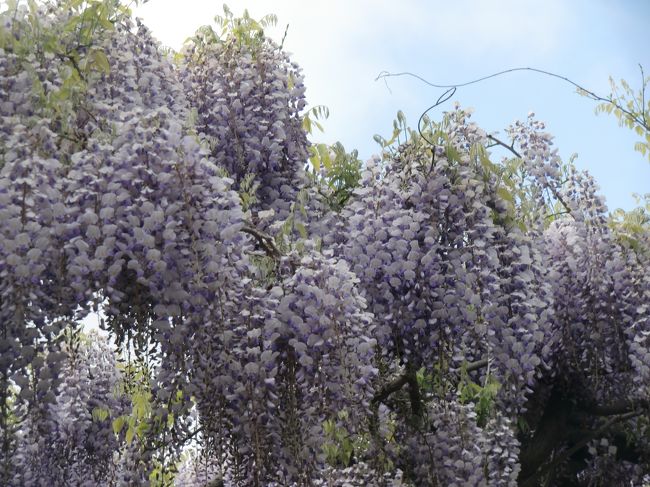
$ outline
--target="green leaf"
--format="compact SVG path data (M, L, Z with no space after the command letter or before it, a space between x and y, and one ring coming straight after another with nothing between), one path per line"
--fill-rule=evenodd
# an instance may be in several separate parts
M99 22L102 27L107 30L112 30L114 27L113 23L104 16L103 15L99 17Z
M448 144L445 147L445 152L447 159L451 162L460 162L460 155L459 151L452 145Z
M92 50L91 53L91 57L94 65L101 71L105 74L110 74L110 65L108 59L106 55L103 51L99 50Z
M312 126L311 128L312 123L310 118L308 114L303 117L302 126L303 130L311 135L312 131Z
M332 163L328 146L322 143L317 145L317 149L319 154L320 161L324 166L326 170L330 171L332 167Z
M132 413L134 417L140 419L145 418L148 414L150 410L150 393L146 391L144 392L136 392L132 397Z
M497 190L497 194L504 200L514 205L515 202L513 194L507 189L504 187L499 187Z
M320 156L317 148L313 146L310 146L309 149L310 155L309 159L311 163L315 173L318 173L320 170L321 164L320 160Z
M92 417L94 421L99 421L99 422L103 421L107 419L109 415L109 410L105 408L97 407L92 410Z
M301 237L301 238L306 239L307 237L307 231L304 225L305 224L303 224L299 222L295 222L295 226L299 233Z
M134 424L129 424L125 437L127 444L131 444L136 432L136 429Z
M38 10L38 6L35 0L28 0L28 6L30 11L32 15L35 15L36 14Z
M125 417L123 416L119 416L119 417L113 420L112 425L113 431L115 435L119 435L125 423Z

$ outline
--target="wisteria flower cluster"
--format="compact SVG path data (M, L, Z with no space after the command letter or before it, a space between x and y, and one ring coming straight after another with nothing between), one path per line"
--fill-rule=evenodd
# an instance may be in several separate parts
M480 129L460 107L364 164L360 181L335 207L328 207L318 189L325 166L308 175L309 142L304 128L305 86L299 66L246 15L221 33L205 27L175 56L165 51L139 21L133 22L120 2L60 0L12 8L0 14L0 484L12 486L70 485L243 486L453 486L622 485L647 481L650 464L650 280L648 254L620 238L592 179L562 161L543 125L532 116L511 126L504 142ZM99 312L101 333L79 330L78 321ZM490 151L495 142L511 154L496 163Z
M18 434L13 457L15 473L7 485L17 486L26 485L108 485L116 482L119 477L119 467L126 459L120 451L120 441L114 434L108 412L119 415L126 407L126 398L114 394L114 389L121 379L116 368L115 356L106 339L95 332L73 352L69 350L61 371L64 376L56 392L55 401L34 404Z
M304 181L303 169L307 156L307 140L300 113L306 107L304 79L299 67L273 41L246 43L236 36L221 39L214 37L187 46L184 52L187 63L183 64L180 75L189 100L196 113L196 129L207 142L216 163L234 179L236 188L249 174L259 183L257 199L261 210L273 209L279 218L286 218L291 203L295 200L297 187Z

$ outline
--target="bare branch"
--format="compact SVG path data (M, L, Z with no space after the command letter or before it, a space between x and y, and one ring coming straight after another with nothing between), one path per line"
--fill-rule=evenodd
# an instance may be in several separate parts
M451 369L450 372L452 372L458 376L463 370L468 373L476 371L481 369L487 366L489 362L489 358L483 358L481 359L467 363L467 362L455 369Z
M566 213L571 214L571 209L569 206L558 192L557 189L549 184L545 184L545 187L550 190L553 195L562 205L565 209ZM509 145L497 138L491 135L486 136L498 145L502 146L512 152L517 158L523 158L516 149L514 149L513 145Z
M521 159L522 159L522 157L519 153L514 147L513 145L509 145L493 136L489 134L486 137L493 141L497 145L503 146L503 147L507 149L511 152L517 157Z
M270 236L251 226L246 226L242 227L241 231L248 234L252 235L257 241L260 246L267 254L275 260L279 260L281 256L280 252L276 247L274 239Z
M518 67L505 70L462 83L445 85L432 83L428 81L420 76L410 72L391 73L383 70L376 78L375 81L382 79L384 80L389 77L394 77L409 76L417 79L428 85L436 88L453 89L466 86L506 74L521 71L530 71L559 79L572 85L582 94L593 100L608 103L614 106L632 120L648 130L650 129L646 122L643 110L642 113L643 119L621 105L611 97L603 97L585 88L567 77L537 68L527 67Z
M411 365L408 365L407 368L406 376L409 387L409 397L411 405L411 409L414 416L421 416L423 412L422 398L417 380L416 371Z
M176 437L170 439L166 441L157 442L144 448L145 451L156 451L161 448L169 446L172 442L176 445L183 445L203 431L203 427L201 425L185 436L181 438Z
M650 401L646 399L638 399L640 400L631 401L623 400L608 404L601 405L597 404L588 404L582 405L582 409L589 414L597 416L610 416L614 415L627 414L634 411L650 408Z
M372 404L377 405L383 402L392 394L401 390L404 386L408 384L408 392L411 405L411 410L414 416L421 416L423 411L422 397L420 392L420 388L417 379L416 371L410 363L403 374L385 386L375 395L371 401Z
M488 365L488 360L489 359L485 358L470 363L467 365L465 369L468 373L473 371L478 370Z
M379 392L375 394L371 401L374 404L378 404L384 402L389 396L398 391L402 389L404 385L408 383L408 377L406 373L405 373L382 388Z

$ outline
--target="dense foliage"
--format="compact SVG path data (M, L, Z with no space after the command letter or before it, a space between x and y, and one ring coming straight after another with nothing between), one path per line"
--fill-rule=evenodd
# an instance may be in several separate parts
M262 30L276 19L235 18L227 8L215 27L202 27L179 54L165 49L115 0L61 0L44 4L11 2L0 16L0 484L11 486L69 485L290 486L379 485L450 486L639 486L650 481L650 254L647 210L609 218L593 179L561 161L544 126L531 115L507 129L508 142L485 133L459 107L413 132L399 115L391 142L380 138L382 154L363 164L339 145L310 144L308 137L323 108L307 109L301 69ZM99 331L85 331L79 321L93 315L99 320ZM500 162L493 154L495 144L508 153Z

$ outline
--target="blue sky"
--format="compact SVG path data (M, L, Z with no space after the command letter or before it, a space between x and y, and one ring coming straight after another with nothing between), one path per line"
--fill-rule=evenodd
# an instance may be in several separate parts
M278 16L278 25L267 33L278 42L289 24L285 47L304 70L309 105L326 104L332 115L325 123L325 134L314 134L314 140L328 143L340 140L348 150L356 148L364 160L378 151L373 134L389 135L397 110L402 110L413 127L422 112L444 92L409 78L390 78L386 83L374 80L381 71L411 71L437 84L456 84L508 68L527 66L558 73L603 96L609 93L609 76L626 79L635 89L640 86L639 62L650 76L650 0L486 0L422 1L346 0L312 1L269 0L229 1L228 6L239 16L246 7L255 19L272 12ZM627 129L618 127L614 115L594 115L595 102L576 94L573 87L557 79L521 71L460 89L442 109L451 109L453 100L475 110L473 117L487 132L501 132L516 119L524 119L531 110L545 123L564 159L577 152L576 165L594 175L610 208L634 208L632 193L650 193L650 162L633 149L637 136ZM211 23L215 14L222 14L221 2L202 0L152 0L134 10L162 43L176 49L201 25Z

